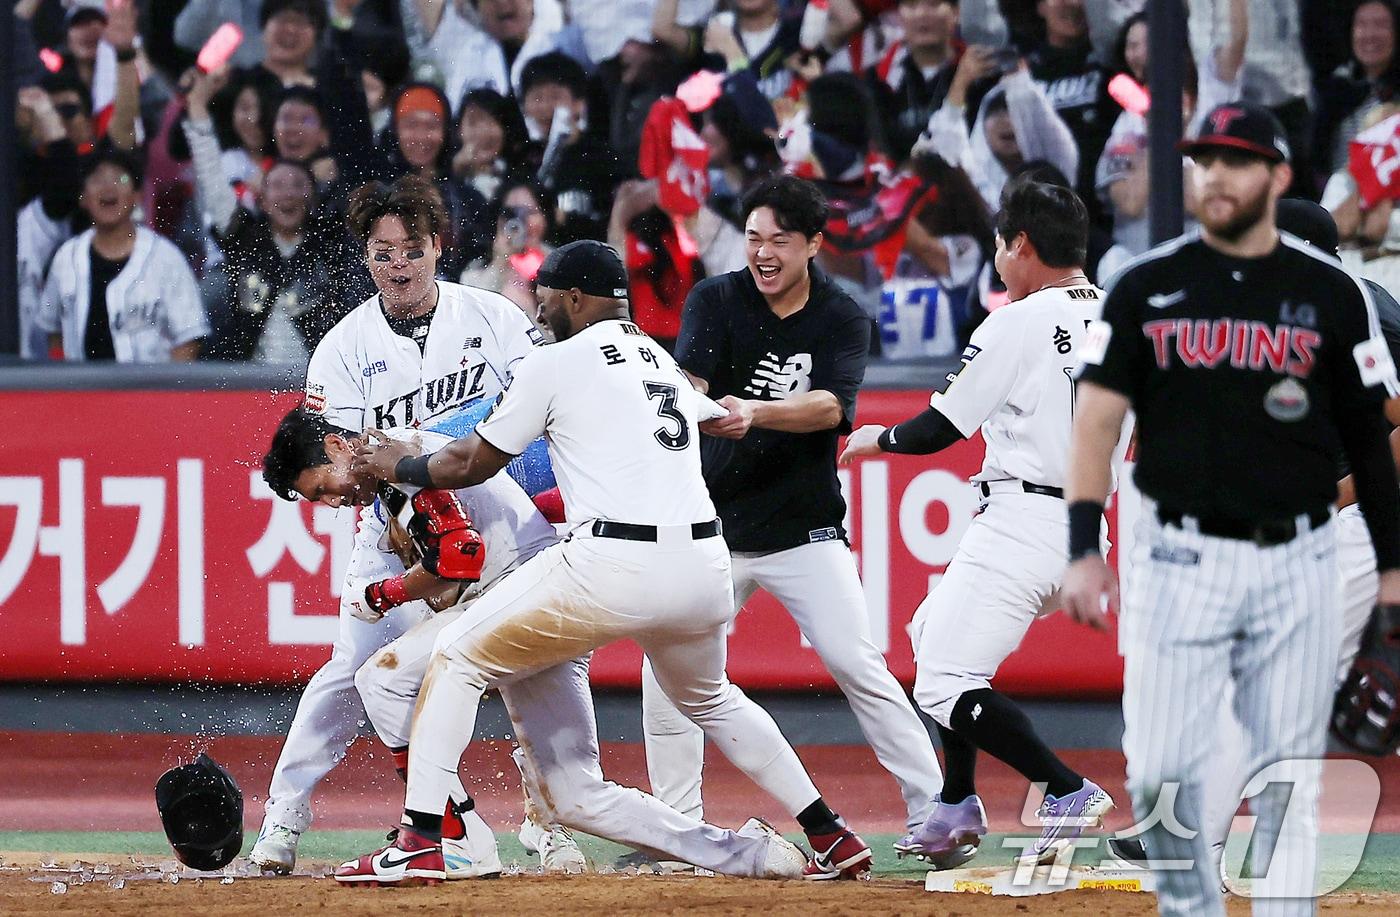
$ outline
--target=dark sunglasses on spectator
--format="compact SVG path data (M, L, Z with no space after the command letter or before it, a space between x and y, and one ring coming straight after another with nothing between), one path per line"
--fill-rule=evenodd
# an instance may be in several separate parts
M54 106L55 111L62 119L67 120L77 117L85 112L79 103L61 103Z

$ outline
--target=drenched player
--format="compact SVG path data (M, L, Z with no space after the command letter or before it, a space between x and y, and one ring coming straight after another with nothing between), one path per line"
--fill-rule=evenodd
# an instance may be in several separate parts
M825 878L868 872L871 851L828 806L770 717L726 679L726 629L733 615L728 552L700 472L697 419L701 400L670 357L628 319L626 270L614 251L588 240L564 246L549 255L538 274L541 317L559 342L522 360L511 387L474 432L429 456L385 439L359 450L365 468L379 478L428 487L467 487L488 479L544 433L572 528L564 541L536 555L440 634L420 699L412 737L403 828L389 846L341 867L339 881L390 883L441 878L440 835L444 797L473 731L480 699L487 689L541 673L619 639L635 639L649 655L656 679L679 709L692 717L733 762L793 813L819 855L805 865L790 860L778 834L753 822L754 836L714 830L703 844L685 844L681 835L640 845L680 861L735 875ZM607 807L627 821L671 825L697 822L642 793L626 791L587 799L587 808ZM561 728L541 738L552 744L581 742L577 729Z
M499 295L434 279L447 215L434 187L418 177L407 176L388 186L373 183L360 187L350 199L348 221L353 234L363 243L368 267L378 292L339 322L315 348L307 373L305 410L344 430L411 428L447 416L473 400L495 397L508 383L515 366L543 337L518 307ZM313 819L309 800L316 785L343 757L365 715L354 685L354 674L367 658L430 614L424 602L403 603L372 623L355 617L357 590L349 581L342 591L339 631L330 657L305 688L271 779L264 822L249 859L262 869L286 874L294 867L298 840ZM385 533L385 516L378 505L362 511L348 567L360 586L404 572L376 547ZM474 858L489 864L495 855L494 841Z

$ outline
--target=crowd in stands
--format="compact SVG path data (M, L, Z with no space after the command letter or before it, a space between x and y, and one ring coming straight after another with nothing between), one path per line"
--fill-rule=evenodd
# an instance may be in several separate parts
M870 314L876 356L895 360L956 355L981 317L1006 301L992 266L994 217L1005 181L1026 171L1074 187L1092 209L1091 275L1100 282L1149 246L1146 87L1152 64L1143 0L22 0L15 4L21 347L28 359L302 363L323 334L372 291L363 255L345 229L344 204L356 186L416 172L436 185L449 218L439 276L500 292L534 316L533 276L550 248L582 237L609 241L628 263L636 321L662 342L675 338L686 293L699 279L746 264L739 198L755 180L783 169L818 181L833 205L819 262ZM1188 15L1184 131L1215 104L1242 97L1270 106L1288 130L1297 172L1293 194L1320 200L1336 217L1351 267L1400 284L1400 62L1396 0L1182 0ZM243 36L225 62L199 68L195 59L232 22Z

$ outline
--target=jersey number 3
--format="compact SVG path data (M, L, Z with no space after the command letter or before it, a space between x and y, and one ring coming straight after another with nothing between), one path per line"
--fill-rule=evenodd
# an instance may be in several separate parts
M675 451L682 451L689 445L690 435L685 416L676 407L678 392L677 385L647 381L643 385L648 400L660 399L657 409L658 416L675 424L675 433L670 428L669 423L656 430L653 435L660 444L667 449Z

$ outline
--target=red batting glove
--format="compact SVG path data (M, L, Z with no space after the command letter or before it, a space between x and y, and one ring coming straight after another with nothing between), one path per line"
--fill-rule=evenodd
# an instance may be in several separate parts
M371 583L365 587L365 599L368 605L382 615L393 608L410 601L405 588L403 575L399 575L377 582Z

